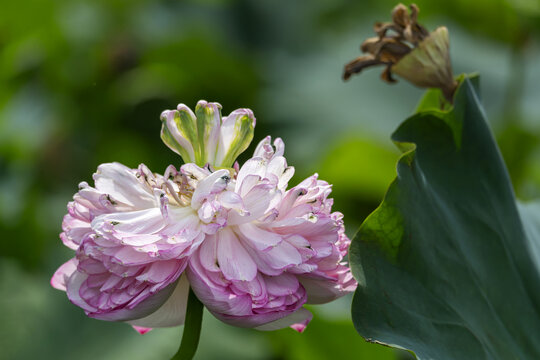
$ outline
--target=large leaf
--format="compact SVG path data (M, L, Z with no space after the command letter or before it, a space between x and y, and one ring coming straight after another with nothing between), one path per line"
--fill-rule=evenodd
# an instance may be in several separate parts
M392 136L401 149L408 149L398 162L397 177L390 187L381 206L365 220L352 244L350 251L351 268L359 283L352 306L353 320L357 331L368 340L413 350L419 359L540 359L540 274L539 270L540 206L524 206L520 217L507 171L486 121L475 87L476 79L464 78L457 93L454 108L439 110L432 92L421 105L419 112L404 122Z

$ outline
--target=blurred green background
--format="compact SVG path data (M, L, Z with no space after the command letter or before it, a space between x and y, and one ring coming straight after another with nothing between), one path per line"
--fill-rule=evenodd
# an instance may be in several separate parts
M157 329L141 337L127 325L87 319L63 294L48 285L54 270L72 255L58 239L65 207L81 181L89 181L99 163L118 161L135 168L141 162L160 173L170 164L180 165L180 159L161 143L159 113L182 102L194 107L199 98L222 103L224 115L241 106L253 109L257 118L256 141L269 134L285 139L287 160L298 170L291 186L315 171L334 185L335 209L344 212L349 236L353 235L361 221L377 206L394 175L398 153L389 139L390 132L413 110L423 91L401 82L391 87L379 81L380 70L372 70L346 83L341 81L342 65L359 55L359 44L370 35L374 20L389 20L394 1L313 0L309 1L229 0L190 1L100 0L1 0L0 17L0 359L167 359L178 349L182 328ZM525 200L540 196L540 0L455 0L450 2L418 1L421 11L420 21L430 29L442 23L450 29L452 57L455 73L480 71L483 100L519 196ZM268 333L229 327L206 315L197 359L408 359L409 354L366 343L352 328L349 312L350 296L328 305L312 307L315 317L303 335L289 329Z

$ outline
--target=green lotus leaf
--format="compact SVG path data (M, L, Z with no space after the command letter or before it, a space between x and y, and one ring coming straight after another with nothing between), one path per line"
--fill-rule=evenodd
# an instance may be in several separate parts
M404 152L397 165L397 177L391 185L381 205L366 219L352 243L350 251L351 268L359 283L353 302L352 313L356 329L367 340L414 351L419 359L540 359L540 204L517 205L508 173L488 125L478 96L477 77L463 77L452 107L442 106L435 91L430 91L419 107L418 112L401 124L392 138Z

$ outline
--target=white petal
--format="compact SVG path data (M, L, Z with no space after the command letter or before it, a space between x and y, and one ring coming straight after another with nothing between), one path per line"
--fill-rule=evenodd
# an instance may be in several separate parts
M266 148L270 148L271 150L271 136L267 136L259 142L254 152L253 157L263 157L267 153Z
M276 198L280 196L280 193L275 191L273 186L268 184L261 184L254 187L248 194L243 197L244 206L247 211L247 214L243 216L239 213L235 212L229 214L228 225L234 225L241 224L257 220L264 216L268 211L271 203L273 203Z
M218 197L218 200L220 204L229 209L233 209L240 212L242 214L246 212L247 211L244 206L243 203L242 197L238 194L232 191L225 191L221 193L220 193Z
M187 207L171 206L169 209L169 224L166 228L161 231L161 234L168 236L173 236L190 232L197 233L199 232L199 219L196 213L193 208Z
M283 140L280 138L276 138L273 144L275 148L275 152L274 156L283 156L284 154L285 146Z
M188 180L192 179L198 181L203 179L211 174L206 168L202 168L193 163L188 163L183 165L182 165L180 169L180 172L188 178Z
M306 303L313 304L324 304L334 300L344 295L349 292L341 288L338 280L334 281L323 279L320 280L303 276L299 277L300 282L306 290L308 298Z
M271 331L281 329L290 326L294 324L301 323L311 320L313 316L309 311L302 307L293 313L285 317L257 327L254 329L265 331Z
M129 237L133 236L133 241L133 245L138 246L154 242L160 239L149 236L147 240L140 238L134 236L138 234L143 235L149 235L157 233L166 226L166 222L159 208L152 208L150 209L128 212L123 212L100 215L92 221L92 229L97 233L101 235L108 233L114 233L119 239L125 239L127 244Z
M289 181L294 174L294 167L288 167L286 160L283 156L276 156L268 163L267 170L267 174L273 174L279 179L278 188L284 190L287 186Z
M246 175L243 179L241 183L237 181L235 185L235 192L242 196L242 197L246 195L252 188L258 184L261 179L260 175L256 175L250 174L252 175Z
M189 281L193 290L197 296L209 310L218 313L229 314L239 316L252 314L252 302L249 296L238 296L227 291L228 281L218 273L214 273L203 268L199 261L199 257L196 255L191 257L187 273Z
M174 291L165 303L155 312L143 318L134 320L128 322L132 325L149 328L168 327L181 325L184 323L189 289L189 283L186 276L182 275Z
M117 163L107 163L99 166L97 171L94 175L96 189L106 194L109 194L112 198L139 209L143 209L155 206L154 196L150 188L146 188L137 178L133 171L124 165Z
M86 301L81 298L80 293L80 288L83 283L88 279L88 275L80 272L76 270L70 277L66 284L66 292L69 299L72 303L80 307L88 312L98 311L96 310L98 309L86 303Z
M199 182L196 189L193 194L191 202L191 208L198 209L201 205L204 199L206 199L210 194L214 194L225 189L230 179L228 170L223 169L215 172L210 175Z
M266 163L264 159L259 157L255 157L257 158L252 158L246 161L239 171L237 175L235 192L239 193L239 188L242 184L246 176L251 175L257 175L260 179L265 175L266 171Z

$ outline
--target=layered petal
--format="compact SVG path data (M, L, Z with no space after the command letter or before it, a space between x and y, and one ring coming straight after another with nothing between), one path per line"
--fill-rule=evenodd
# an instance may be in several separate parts
M218 197L202 196L202 208L207 201L214 201L212 206L227 216L225 225L206 238L190 259L187 272L190 283L198 297L215 316L223 321L236 326L256 328L262 330L271 330L290 326L301 333L311 318L311 314L302 307L305 303L325 303L354 290L357 285L344 261L350 240L345 235L341 213L331 213L332 200L328 198L332 187L314 175L290 190L286 190L288 182L294 171L283 158L284 146L281 139L276 139L273 144L268 136L257 147L254 154L227 182L227 186L218 186L215 190L229 193L226 198L234 198L233 202L220 202ZM210 184L222 175L216 172L205 174ZM203 184L206 180L199 179L198 184ZM204 190L206 195L216 192Z
M184 175L174 169L167 169L167 178L154 174L143 165L136 169L130 169L118 163L100 165L94 177L96 184L94 188L82 182L79 191L74 197L74 201L68 205L68 214L64 217L62 240L69 247L75 250L75 257L59 268L53 276L51 283L55 288L66 291L69 299L76 305L84 309L88 316L109 321L132 321L142 327L169 326L181 323L180 308L183 304L175 298L185 293L186 281L184 276L181 294L177 282L187 265L188 258L204 239L204 227L212 224L212 219L203 222L190 202L194 192ZM175 316L164 322L158 320L167 316L175 308ZM212 195L220 191L211 187L208 193ZM176 297L167 302L172 293ZM158 311L163 306L170 310Z
M295 277L286 273L273 277L256 272L256 276L250 280L227 279L224 274L231 270L220 270L231 265L222 266L219 254L213 258L217 260L215 264L205 261L204 247L201 247L191 259L188 274L189 281L196 295L215 316L221 320L234 326L247 327L258 327L285 317L297 311L305 303L307 296L305 290ZM245 252L244 256L250 257ZM288 326L285 322L283 327Z
M94 177L94 187L82 182L63 220L61 239L66 246L75 251L75 256L56 271L51 280L51 286L66 292L70 301L84 310L88 316L102 320L127 322L142 334L155 327L177 326L184 322L188 292L190 287L211 313L224 322L237 326L271 330L289 326L301 333L313 316L302 305L325 303L354 290L357 286L344 259L350 242L345 234L342 214L332 211L331 186L314 175L287 191L288 183L295 171L284 158L284 141L267 137L258 144L252 157L241 167L233 162L247 148L253 136L255 118L249 109L238 109L222 119L220 104L199 101L194 112L181 103L176 110L162 112L162 138L166 145L182 156L186 163L178 169L169 165L163 176L153 173L144 164L133 170L117 163L100 165Z

